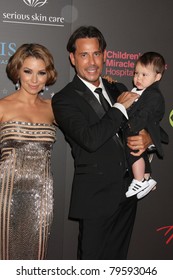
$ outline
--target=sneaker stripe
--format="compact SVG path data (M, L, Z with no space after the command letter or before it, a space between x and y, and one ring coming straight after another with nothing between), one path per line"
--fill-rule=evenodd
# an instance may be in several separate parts
M133 179L131 183L127 192L126 191L126 196L129 197L137 194L146 188L147 188L149 183L146 180L140 181Z
M137 190L141 188L143 186L138 185L137 183L133 188L132 190L136 191Z

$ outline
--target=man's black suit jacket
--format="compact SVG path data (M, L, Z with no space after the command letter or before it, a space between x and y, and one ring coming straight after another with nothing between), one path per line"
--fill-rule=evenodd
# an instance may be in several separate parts
M111 108L105 115L101 105L86 85L76 76L73 80L59 92L54 95L52 101L52 106L56 121L60 128L63 132L72 149L72 155L74 159L74 174L69 215L72 218L82 219L83 218L93 218L110 216L117 208L122 197L126 192L130 178L123 178L127 168L124 150L117 138L116 134L124 121L124 116L120 110L116 108ZM112 85L103 79L103 83L113 105L121 92L128 90L122 83L115 83ZM163 132L163 139L164 137L164 130Z
M52 100L52 105L56 121L63 132L72 149L72 154L74 158L74 175L72 189L69 217L74 218L96 218L111 215L116 209L122 196L126 192L124 175L126 170L126 166L124 150L117 139L116 132L118 132L124 117L121 111L116 108L111 108L105 115L101 105L86 85L76 76L71 82L59 92L55 94ZM115 103L119 93L128 90L123 84L117 83L112 86L103 78L103 83L112 103Z

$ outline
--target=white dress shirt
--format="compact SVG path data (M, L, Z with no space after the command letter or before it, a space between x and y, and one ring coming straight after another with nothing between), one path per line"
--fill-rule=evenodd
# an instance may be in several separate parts
M102 88L102 92L105 98L108 102L110 105L111 106L116 108L120 110L128 120L128 117L127 112L125 108L122 104L118 103L115 103L112 105L108 95L103 84L101 77L99 78L100 82L100 85L97 87L78 76L82 81L92 92L99 102L100 102L98 94L95 91L95 89L99 87Z

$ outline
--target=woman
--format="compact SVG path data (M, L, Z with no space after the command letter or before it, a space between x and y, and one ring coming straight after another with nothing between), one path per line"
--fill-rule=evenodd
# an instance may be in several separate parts
M36 260L45 259L48 238L52 221L53 203L53 187L52 176L50 168L50 154L55 138L56 130L54 124L54 118L51 106L51 101L43 99L38 94L44 90L45 86L51 85L55 83L57 75L52 56L48 50L43 46L38 44L22 44L9 60L6 70L9 78L19 88L14 93L0 100L0 147L1 151L0 170L0 259L4 260L11 259L15 260L19 259Z

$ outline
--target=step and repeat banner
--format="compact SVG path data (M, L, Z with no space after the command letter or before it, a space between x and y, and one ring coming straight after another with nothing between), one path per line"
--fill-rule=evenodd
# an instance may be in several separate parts
M149 6L145 1L105 0L39 0L1 0L0 7L0 99L14 91L15 87L6 76L6 65L9 58L22 43L39 43L45 45L51 52L54 58L58 76L57 83L43 93L43 97L50 98L73 78L74 71L70 65L66 45L71 32L81 25L94 25L101 30L107 42L107 57L103 73L124 84L131 90L134 64L136 60L143 52L154 51L161 53L166 61L166 70L160 86L166 101L166 113L162 125L169 135L170 141L169 145L164 145L165 158L161 160L154 156L152 160L153 177L158 182L157 189L149 194L145 199L139 201L137 215L129 251L128 259L151 259L162 260L173 259L173 174L172 170L173 156L172 148L173 136L173 102L172 85L173 73L172 38L173 30L172 19L173 1L151 0ZM75 221L68 220L68 214L73 172L73 161L69 147L59 129L53 151L52 166L54 178L54 220L48 250L48 260L75 260L77 251L78 225Z

